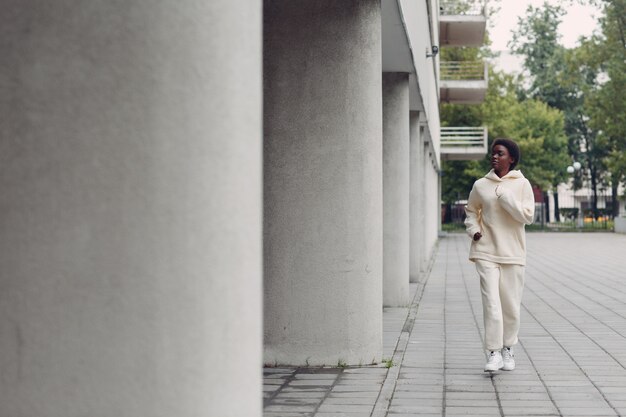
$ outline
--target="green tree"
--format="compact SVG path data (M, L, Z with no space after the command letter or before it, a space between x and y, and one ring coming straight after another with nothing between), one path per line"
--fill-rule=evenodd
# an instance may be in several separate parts
M618 191L620 183L624 183L626 179L626 98L625 92L626 88L626 0L603 1L603 16L600 20L601 32L583 41L579 51L579 61L583 61L600 73L596 81L596 88L590 91L585 97L585 107L590 117L589 125L598 131L598 141L603 147L602 155L608 174L605 179L612 189L613 201L612 211L614 216L619 215Z
M516 136L522 154L521 163L524 173L530 182L538 186L542 189L556 188L563 180L569 161L567 150L567 138L564 131L564 120L563 113L557 109L549 107L546 103L538 100L524 100L513 107L510 112L510 124L511 134Z
M555 108L564 109L570 104L566 101L571 92L564 87L559 78L565 68L563 57L566 49L559 44L560 36L557 29L565 12L562 7L544 3L543 7L536 8L529 5L523 18L518 18L518 25L509 44L513 53L524 57L524 66L530 78L530 85L519 92L522 97L531 97L542 101Z
M565 10L561 7L545 3L540 7L528 7L525 17L519 19L516 32L510 44L513 52L524 57L524 66L530 78L530 84L521 90L520 95L540 100L552 107L561 110L564 115L564 127L568 140L568 147L571 158L582 162L587 169L580 174L588 176L593 191L592 208L597 215L597 190L605 171L604 154L605 149L598 135L598 129L589 123L590 117L584 98L593 92L596 87L598 73L597 68L586 60L587 56L580 50L568 50L559 44L558 28ZM555 211L558 221L558 194L556 188L559 182L567 181L565 170L555 176L551 186L555 199ZM581 186L582 176L575 179L575 186Z
M488 126L489 142L495 137L504 136L505 129L499 126L506 121L505 110L513 103L517 101L514 90L510 86L512 76L490 70L489 83L485 101L479 105L442 104L440 114L442 126L456 126L473 127ZM488 154L481 161L442 161L442 168L443 175L442 182L442 201L448 204L467 199L473 183L477 179L483 176L489 169Z
M488 126L489 144L497 137L509 137L519 142L522 153L522 160L520 167L532 183L545 187L555 186L562 181L568 164L567 147L567 140L563 132L564 118L561 112L547 106L540 101L541 97L525 100L530 94L521 94L523 81L521 77L489 69L489 84L485 101L479 105L470 106L466 105L442 104L440 113L442 126L465 126L469 127ZM473 182L484 175L490 169L489 155L478 161L443 161L442 198L444 203L450 204L467 198ZM443 48L441 56L442 61L475 61L494 56L487 41L483 48ZM544 84L555 85L550 81L545 81Z
M516 93L519 79L512 75L491 70L490 81L485 101L478 106L452 105L443 105L441 110L442 124L449 126L488 126L490 144L497 137L508 137L518 141L522 154L520 168L533 184L543 187L548 187L560 183L569 161L567 153L567 139L564 133L564 119L561 111L551 108L541 101L531 99L520 101ZM488 153L482 161L444 161L443 166L442 198L445 203L450 203L467 198L473 182L484 175L490 169Z

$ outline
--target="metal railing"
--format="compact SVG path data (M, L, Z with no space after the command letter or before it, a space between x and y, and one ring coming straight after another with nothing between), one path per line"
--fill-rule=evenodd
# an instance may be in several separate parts
M480 2L456 1L444 1L440 3L440 15L457 15L478 16L485 15L485 6Z
M440 61L440 76L441 80L477 80L481 81L487 79L487 67L486 62L462 61Z
M484 147L486 150L487 144L487 127L441 127L440 132L440 144L442 149L446 147L473 147L480 148Z

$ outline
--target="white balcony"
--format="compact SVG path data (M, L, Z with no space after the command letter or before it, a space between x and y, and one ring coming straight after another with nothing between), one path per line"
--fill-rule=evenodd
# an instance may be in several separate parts
M442 160L479 160L484 158L488 150L488 136L486 127L441 127L440 133L441 153Z
M446 61L440 63L440 102L459 104L478 104L484 101L488 85L488 70L486 62Z
M445 1L440 3L439 34L440 46L479 46L483 44L485 35L486 23L485 7L481 4L467 4L466 2L454 1Z

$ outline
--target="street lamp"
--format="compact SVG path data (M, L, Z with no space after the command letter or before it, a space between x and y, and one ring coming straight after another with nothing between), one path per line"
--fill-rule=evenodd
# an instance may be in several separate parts
M574 160L573 164L567 167L567 173L571 175L580 170L582 166L580 162ZM580 212L580 208L576 207L574 208L578 208L577 217L577 222L579 227L582 227L582 217ZM573 188L572 189L572 197L574 206L576 205L575 192Z
M573 174L575 172L580 170L582 166L580 162L576 161L572 163L574 164L567 167L567 171L569 174Z

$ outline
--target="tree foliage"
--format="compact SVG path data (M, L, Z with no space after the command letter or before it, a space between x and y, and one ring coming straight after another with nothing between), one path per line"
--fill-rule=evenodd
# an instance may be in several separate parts
M519 20L510 47L513 52L523 57L525 73L517 76L491 70L486 101L476 106L442 104L441 109L442 126L488 126L490 143L495 137L509 137L519 142L522 153L520 168L533 184L555 191L558 184L568 181L567 167L574 160L581 162L585 168L575 179L575 186L581 186L583 181L589 181L594 192L592 206L597 212L597 189L610 184L615 196L619 184L626 180L626 0L563 0L561 6L545 3L539 7L529 7L524 17ZM599 29L594 35L580 40L579 46L569 49L560 44L558 28L565 13L564 6L574 2L595 4L602 12ZM448 161L443 163L443 201L448 202L465 199L474 180L483 175L489 168L487 155L483 161ZM481 48L447 48L442 51L443 60L476 60L492 56L488 46Z
M570 92L559 79L565 68L564 59L565 48L559 44L560 36L557 29L565 12L560 6L553 6L546 3L540 8L529 6L526 11L526 16L518 19L518 26L509 45L514 54L521 55L524 59L524 65L526 72L530 77L530 85L526 88L522 87L521 93L542 101L553 107L563 110L569 106L568 100Z
M522 89L523 93L540 100L563 112L565 117L564 129L567 135L570 158L582 162L585 169L578 173L574 183L575 187L581 187L583 180L589 181L593 193L592 206L594 212L598 214L597 203L598 188L611 177L608 170L608 166L617 166L612 158L611 138L606 136L608 124L614 125L616 121L611 120L607 123L599 123L599 117L607 112L601 108L609 106L608 97L601 97L603 92L607 95L608 91L601 86L602 80L608 73L601 63L601 54L615 54L615 45L608 47L605 36L594 35L589 39L582 39L580 46L568 50L559 44L558 27L564 12L562 7L545 3L540 7L528 7L525 18L519 20L517 30L510 45L514 53L524 56L524 66L530 78L530 84ZM604 34L609 26L609 10L617 2L622 2L626 0L607 1L602 28ZM618 24L613 26L618 31L623 28Z
M600 75L596 83L596 87L585 96L585 108L589 116L589 125L598 131L598 142L603 148L602 156L607 175L605 179L611 186L615 196L619 185L626 180L626 96L624 92L626 88L626 0L602 1L603 11L603 16L600 20L601 31L588 39L584 39L579 49L579 60L594 68Z
M563 113L557 109L552 108L542 101L532 99L520 102L512 109L510 117L510 130L515 136L522 152L522 158L519 165L524 169L525 176L534 184L545 190L557 185L563 180L569 161L567 154L567 138L564 132L564 122Z
M558 110L551 108L544 103L535 99L519 100L516 91L518 79L512 75L490 70L490 81L485 101L479 105L473 106L448 104L442 106L441 113L443 126L487 126L490 144L495 138L504 137L512 138L519 144L522 156L518 167L532 183L545 188L560 180L559 174L565 171L568 163L567 150L567 139L563 131L564 121L562 113ZM482 161L446 161L443 165L443 175L442 198L444 202L449 203L466 199L474 181L487 173L490 169L488 153Z

